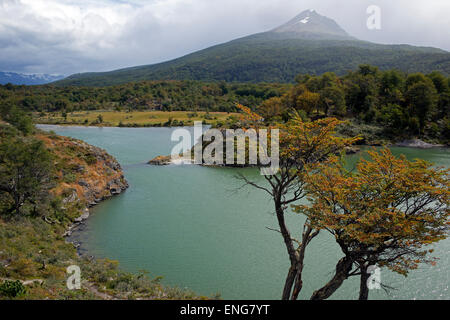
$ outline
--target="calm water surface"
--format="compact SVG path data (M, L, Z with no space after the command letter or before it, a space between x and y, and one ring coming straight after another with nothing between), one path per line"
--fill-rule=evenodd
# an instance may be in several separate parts
M265 228L277 226L270 198L261 191L249 188L236 191L242 183L234 177L239 170L256 180L262 179L258 171L251 169L207 168L192 165L157 167L144 164L149 160L159 155L169 154L174 144L170 140L171 128L101 128L42 126L59 134L80 139L105 149L121 163L130 187L124 194L104 202L92 209L92 214L83 231L76 235L84 250L97 257L106 257L119 261L122 268L129 271L149 270L153 276L163 276L166 284L189 288L202 295L222 294L224 299L279 299L288 266L288 258L280 235ZM382 269L382 282L397 289L386 293L382 290L371 291L370 299L450 299L449 285L450 239L435 245L435 254L441 259L436 266L422 266L405 278ZM301 298L308 298L314 290L322 286L332 276L336 261L340 258L339 249L327 233L323 233L308 246L304 276L305 282ZM422 158L440 165L450 166L450 151L442 149L424 150L404 148L392 148L394 154L404 153L409 159ZM356 299L359 286L357 277L346 281L333 298L338 299ZM303 218L292 214L288 222L298 225L299 230L291 229L293 234L299 234ZM349 166L356 161L357 155L349 158Z

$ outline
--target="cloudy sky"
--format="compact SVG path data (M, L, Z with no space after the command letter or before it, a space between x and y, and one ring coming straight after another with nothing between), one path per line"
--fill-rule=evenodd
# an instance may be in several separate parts
M213 45L258 32L266 31L286 22L302 11L311 8L335 20L350 34L360 39L383 43L403 43L438 47L450 51L450 0L230 0L16 0L0 0L0 71L35 73L69 74L90 71L103 71L164 61ZM381 9L381 30L368 30L366 26L367 15L366 10L369 5L378 5Z

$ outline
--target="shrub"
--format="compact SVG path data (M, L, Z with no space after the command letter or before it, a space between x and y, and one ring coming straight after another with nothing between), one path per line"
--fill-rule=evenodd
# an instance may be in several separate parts
M0 284L0 296L13 297L19 297L25 294L26 294L26 289L22 283L18 280L14 281L9 281L7 280Z

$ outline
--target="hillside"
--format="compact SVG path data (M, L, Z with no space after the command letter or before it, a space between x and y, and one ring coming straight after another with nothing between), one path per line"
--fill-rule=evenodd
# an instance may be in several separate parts
M395 68L408 73L415 72L428 73L435 70L450 75L450 53L439 49L401 45L382 45L358 40L348 35L336 22L313 11L307 10L285 24L270 31L249 36L211 47L174 60L157 64L123 69L109 72L76 74L55 83L56 85L104 86L144 80L187 80L253 82L292 82L297 74L322 74L330 71L341 75L350 70L355 70L361 64L371 64L383 70Z

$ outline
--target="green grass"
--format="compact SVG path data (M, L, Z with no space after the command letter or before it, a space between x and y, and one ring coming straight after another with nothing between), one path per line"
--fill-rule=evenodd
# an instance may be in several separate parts
M69 113L65 119L61 113L47 113L43 116L39 114L34 114L34 120L36 123L55 124L78 125L111 126L111 127L124 126L134 126L138 127L145 126L184 126L193 125L194 121L201 121L214 126L233 121L239 117L238 113L215 112L209 112L163 111L134 111L130 112L116 111L82 111ZM100 115L102 119L101 123L99 120Z

